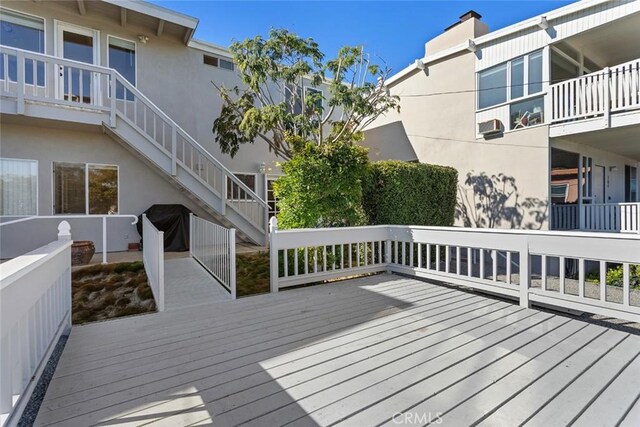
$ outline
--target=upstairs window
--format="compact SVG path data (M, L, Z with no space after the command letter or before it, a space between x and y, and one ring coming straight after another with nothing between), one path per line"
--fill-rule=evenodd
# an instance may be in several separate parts
M44 20L42 19L4 9L0 9L0 44L11 47L30 51L38 53L44 53ZM14 56L8 56L8 63L5 68L4 61L5 57L0 55L0 79L3 80L7 78L5 70L8 74L9 81L17 82L17 58ZM34 85L34 73L33 60L25 59L25 84ZM38 86L44 86L45 78L44 62L36 61L36 71L37 75L36 82Z
M543 85L542 68L542 51L537 51L532 53L519 57L505 63L489 68L478 73L478 109L483 109L542 92Z
M241 187L229 178L228 177L227 188L227 199L232 200L251 200L245 190L240 188ZM252 191L255 193L256 191L256 174L235 173L235 176Z
M233 71L234 69L234 63L230 60L217 57L209 55L203 55L203 64L207 65L228 70Z
M136 46L134 42L129 41L109 36L109 56L108 60L109 67L116 70L130 83L134 86L136 85ZM124 99L125 87L117 84L116 93L117 99ZM127 93L127 100L133 100L133 94Z

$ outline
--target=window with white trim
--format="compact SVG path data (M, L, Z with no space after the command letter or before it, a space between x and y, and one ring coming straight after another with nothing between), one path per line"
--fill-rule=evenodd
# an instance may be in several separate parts
M26 216L37 215L37 202L38 192L37 188L38 174L38 163L34 160L0 158L0 216Z
M39 53L45 53L44 40L44 20L36 17L0 8L0 44L11 47ZM17 82L17 57L12 55L7 56L8 64L4 64L5 58L3 54L0 58L0 80L6 79L8 74L9 81ZM33 60L29 59L25 59L25 84L34 85L34 67ZM37 86L44 86L45 82L45 70L44 63L40 61L36 61Z
M543 83L542 70L543 62L542 51L539 50L478 72L478 109L483 109L542 92Z
M136 46L134 42L129 41L115 37L109 35L109 50L108 55L109 67L116 70L130 83L136 87ZM125 87L121 85L116 85L116 99L125 99ZM127 91L127 100L133 101L133 94Z
M112 165L54 162L53 166L54 188L54 214L117 214L119 209L118 202L118 166Z
M230 60L210 55L203 55L203 63L207 65L232 71L234 70L234 63Z

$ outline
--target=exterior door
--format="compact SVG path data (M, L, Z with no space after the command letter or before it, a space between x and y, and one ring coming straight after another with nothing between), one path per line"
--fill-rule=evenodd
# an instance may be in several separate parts
M56 56L75 61L97 65L99 56L98 45L98 32L93 30L61 23L57 23L56 39ZM97 73L89 72L78 67L63 65L58 65L58 97L67 101L89 104L96 104L99 97L99 77Z
M593 202L597 204L606 203L606 193L605 189L606 185L606 181L605 166L596 165L594 166L593 185Z

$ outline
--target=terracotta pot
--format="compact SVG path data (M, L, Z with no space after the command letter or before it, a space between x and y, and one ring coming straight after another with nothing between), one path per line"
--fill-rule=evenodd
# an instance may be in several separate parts
M95 247L93 241L74 241L71 250L72 266L83 265L88 264L95 253Z
M131 252L135 252L140 251L140 244L138 243L129 243L128 246L128 251Z

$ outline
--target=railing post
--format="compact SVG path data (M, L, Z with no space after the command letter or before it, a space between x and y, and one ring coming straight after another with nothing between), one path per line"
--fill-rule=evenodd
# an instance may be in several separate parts
M194 227L193 214L191 211L189 214L189 251L190 257L193 257L193 235L194 235L193 231Z
M235 238L236 230L232 228L228 230L229 236L228 240L229 260L229 284L231 292L231 297L235 300L237 295L236 294L236 253Z
M116 107L117 109L116 100L116 96L117 83L115 70L112 70L110 74L110 127L115 128L116 126ZM126 102L126 95L124 101L122 102Z
M221 170L222 180L221 202L221 212L219 212L223 215L226 215L226 208L227 194L228 178L224 171L225 170Z
M611 90L610 86L612 82L612 78L611 73L609 67L605 67L603 71L604 75L604 83L603 81L604 87L604 111L605 127L608 128L610 127L610 118L611 108L610 104L611 100Z
M24 67L25 63L24 53L21 51L17 51L17 89L17 109L16 111L18 115L23 115L25 111L25 103L24 99L25 91L25 71ZM8 75L4 77L8 80Z
M59 241L66 241L71 240L70 224L69 224L66 220L59 223L58 228L58 234L57 236Z
M529 249L528 241L526 236L523 236L523 245L519 252L519 273L520 279L519 288L519 304L521 307L530 308L529 295L529 290L531 273Z
M171 155L171 175L176 177L177 173L177 131L175 125L172 126Z
M388 237L385 242L385 254L384 258L386 267L386 271L387 273L391 273L392 272L390 268L391 262L391 241L390 237L391 233L391 229L387 230Z
M278 292L278 276L279 268L278 259L277 236L278 228L277 219L275 216L270 219L269 224L270 235L269 236L270 260L270 289L272 293Z
M107 264L107 217L103 215L102 220L102 238L103 242L102 253L102 264Z

